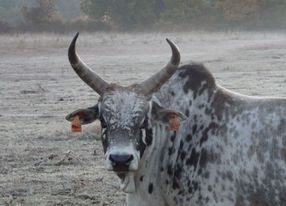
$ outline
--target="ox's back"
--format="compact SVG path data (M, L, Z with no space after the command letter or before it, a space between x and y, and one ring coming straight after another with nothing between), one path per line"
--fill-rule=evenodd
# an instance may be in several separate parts
M187 65L180 68L170 81L162 87L156 96L163 104L163 106L175 109L184 113L188 117L178 132L169 134L169 139L161 152L163 155L162 160L161 171L164 175L160 175L161 189L165 195L166 202L171 205L237 205L286 205L286 99L280 98L257 98L236 94L216 85L213 76L201 65Z

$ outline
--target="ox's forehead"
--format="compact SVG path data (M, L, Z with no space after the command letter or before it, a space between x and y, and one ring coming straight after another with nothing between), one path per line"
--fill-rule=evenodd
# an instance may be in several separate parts
M101 109L102 113L111 126L116 127L123 128L127 129L136 126L144 116L145 112L147 112L149 104L148 103L145 96L135 92L125 91L112 91L104 95L101 102Z

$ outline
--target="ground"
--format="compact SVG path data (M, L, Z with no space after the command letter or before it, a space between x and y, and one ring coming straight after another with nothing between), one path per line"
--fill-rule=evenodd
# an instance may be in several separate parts
M17 34L0 36L0 156L0 205L15 205L36 206L83 205L124 205L124 194L117 189L119 183L114 174L104 170L102 146L98 136L98 123L94 123L83 128L83 134L70 133L70 125L63 117L76 109L94 105L99 96L78 78L69 65L67 57L67 48L74 34L66 35L44 34ZM121 34L111 33L81 34L78 41L78 53L99 75L109 82L120 83L124 85L143 80L164 66L170 58L170 50L165 40L166 36L176 42L181 49L182 63L186 63L192 61L204 63L214 75L219 84L234 91L249 95L286 96L286 34L269 32L244 33L240 32L216 33L192 32L190 33L165 33Z

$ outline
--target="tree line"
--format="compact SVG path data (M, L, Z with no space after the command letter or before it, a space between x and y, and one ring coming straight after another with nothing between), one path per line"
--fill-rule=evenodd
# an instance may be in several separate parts
M9 27L11 23L3 21L3 14L12 15L7 11L18 8L20 12L16 16L21 16L21 21L17 23L14 27L29 30L58 30L66 31L74 29L91 30L133 30L137 29L144 30L155 30L159 29L176 30L211 29L209 30L232 29L245 29L249 30L260 29L286 29L286 0L143 0L83 0L79 1L73 0L28 0L24 1L6 0L0 0L0 30L2 23L2 28ZM72 10L71 5L78 7L78 13L66 19L63 18L65 12L67 13ZM32 5L26 2L34 2ZM18 2L22 2L20 6Z

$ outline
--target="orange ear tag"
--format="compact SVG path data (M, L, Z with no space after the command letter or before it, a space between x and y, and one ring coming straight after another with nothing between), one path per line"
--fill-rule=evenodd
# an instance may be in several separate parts
M180 121L179 117L175 115L172 115L168 118L169 122L169 130L172 131L177 131L179 129L180 125Z
M75 117L72 122L71 128L72 132L81 132L82 130L80 121L79 116L75 116Z

